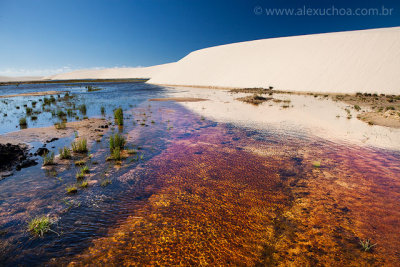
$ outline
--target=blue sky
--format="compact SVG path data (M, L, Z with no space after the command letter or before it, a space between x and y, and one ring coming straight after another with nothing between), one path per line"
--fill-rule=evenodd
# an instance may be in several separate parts
M0 0L0 75L10 76L17 75L43 75L83 68L90 68L147 66L176 61L194 50L212 46L236 42L275 37L338 31L400 26L400 1L332 1L320 0L316 1L286 0L268 1L236 0L103 0ZM383 6L388 9L392 8L392 14L384 16L369 15L361 16L344 16L336 15L330 16L312 15L308 16L266 15L266 8L305 8L313 9L331 8L333 6L338 9L377 8L381 11Z

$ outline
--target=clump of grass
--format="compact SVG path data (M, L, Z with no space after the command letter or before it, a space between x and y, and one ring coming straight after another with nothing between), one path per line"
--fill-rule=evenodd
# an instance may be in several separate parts
M111 180L107 179L106 179L102 181L100 185L103 187L105 187L110 184L111 184Z
M70 186L66 188L66 192L69 194L73 194L77 193L77 188L74 186Z
M51 230L50 228L52 224L51 219L45 216L38 216L31 220L28 224L28 230L31 232L36 236L43 237L43 235Z
M79 161L75 161L74 164L77 166L82 166L86 164L86 161L84 160L77 160Z
M119 147L117 147L113 149L112 152L112 158L117 161L121 160L121 151Z
M58 122L54 124L55 128L58 130L62 129L66 129L66 124L63 120L62 122Z
M87 181L83 181L79 186L82 188L87 188L88 186L88 182Z
M83 172L82 174L82 171L76 173L76 179L78 180L80 180L84 179L85 176Z
M62 110L57 110L57 111L56 115L61 118L66 116L67 114Z
M35 121L39 118L36 116L31 116L31 120L34 121Z
M53 165L54 163L54 152L52 152L44 154L43 159L43 166Z
M126 152L130 155L135 154L138 152L134 149L128 149Z
M362 108L358 105L354 105L354 109L357 111L360 111L361 109Z
M111 135L110 138L109 142L110 146L110 150L111 152L116 148L124 149L124 148L126 141L124 137L117 133L115 135Z
M81 168L81 173L86 174L88 174L90 171L88 166L86 165Z
M73 152L80 153L84 153L88 152L87 145L87 140L84 138L82 138L72 143L72 148Z
M373 243L368 239L364 240L366 241L360 240L360 244L362 248L362 250L364 250L366 252L370 251L373 247L377 245L375 242L375 244L371 244Z
M391 106L389 106L385 108L387 109L385 110L395 110L395 107Z
M26 107L26 113L28 116L32 114L33 110L32 108L28 107Z
M78 107L78 108L82 115L86 115L87 109L86 105L84 104L83 104Z
M117 124L117 125L122 126L123 124L123 112L122 108L119 108L115 110L114 113L114 118Z
M24 118L20 118L19 121L19 125L22 126L27 126L27 122L25 116Z
M67 147L62 147L64 148L60 148L59 151L60 155L60 159L71 159L71 150Z
M318 161L313 161L312 163L313 167L319 168L321 165L322 164Z
M102 115L105 115L105 107L103 106L101 106L100 110Z

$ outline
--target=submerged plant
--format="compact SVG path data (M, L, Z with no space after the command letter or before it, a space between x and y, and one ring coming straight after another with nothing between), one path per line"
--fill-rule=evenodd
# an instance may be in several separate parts
M111 184L111 180L107 179L106 179L102 181L100 185L103 187L105 187L110 184Z
M44 234L52 230L50 228L52 224L51 219L45 216L38 216L31 220L28 224L28 230L34 234L36 236L43 237Z
M117 124L117 125L122 126L123 124L123 112L122 108L119 108L115 110L114 113L114 118Z
M101 109L101 114L104 115L105 115L105 107L103 106L101 106L100 111Z
M362 248L362 250L364 250L366 252L370 251L373 247L377 245L376 243L374 244L373 245L369 239L367 239L364 241L360 240L360 244Z
M84 153L88 152L87 145L87 140L84 138L82 138L72 143L72 148L73 152L80 153Z

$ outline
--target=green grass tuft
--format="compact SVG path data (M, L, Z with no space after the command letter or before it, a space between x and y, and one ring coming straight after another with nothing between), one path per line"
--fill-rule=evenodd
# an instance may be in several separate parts
M87 144L87 140L84 138L82 138L72 143L72 148L73 152L80 153L84 153L88 152Z
M122 126L124 124L123 119L123 112L122 108L119 108L114 111L114 118L117 124L117 125Z
M28 224L28 230L34 234L36 236L43 237L43 235L49 231L50 231L50 227L52 224L51 220L48 217L44 216L38 216L31 220Z
M67 147L62 147L64 148L60 148L59 151L60 155L60 159L71 159L71 150Z

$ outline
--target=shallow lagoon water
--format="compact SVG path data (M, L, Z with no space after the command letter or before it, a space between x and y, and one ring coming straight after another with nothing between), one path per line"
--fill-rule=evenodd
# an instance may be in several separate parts
M141 89L138 98L133 88L125 102L125 125L121 132L128 138L128 147L142 148L138 151L142 158L133 155L124 160L120 169L105 160L109 153L107 139L110 132L91 148L92 158L89 162L91 173L87 179L94 182L86 189L78 189L78 194L72 196L65 194L65 187L75 183L76 168L71 162L64 171L51 172L41 169L40 165L26 169L0 182L1 260L5 265L86 264L186 265L213 264L254 265L258 264L337 265L349 264L394 265L399 259L399 240L396 229L400 227L400 155L397 149L389 150L336 138L328 139L313 133L311 126L298 127L285 123L260 125L251 121L251 115L240 122L222 117L223 112L212 112L211 108L215 100L211 96L222 91L205 90L202 96L211 100L192 103L148 102L146 98L192 94L188 89L167 89L144 84L137 85ZM53 228L59 235L51 233L42 238L33 238L26 230L27 221L34 216L46 214L57 220ZM368 238L378 244L372 252L362 252L358 242ZM53 143L56 148L72 141L73 137ZM110 107L120 105L120 100L105 100ZM95 115L99 115L99 106L88 105ZM113 182L104 188L99 184L105 178ZM313 161L320 161L321 167L313 167ZM140 103L130 106L136 99L141 99ZM114 84L115 96L119 85ZM254 114L255 122L260 114Z

